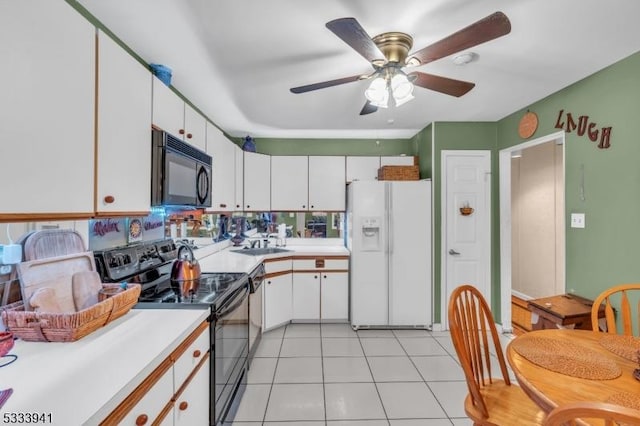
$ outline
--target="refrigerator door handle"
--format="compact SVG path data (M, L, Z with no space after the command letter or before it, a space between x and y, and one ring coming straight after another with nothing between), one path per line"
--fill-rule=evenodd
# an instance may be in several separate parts
M387 185L388 190L387 207L386 218L388 226L388 240L389 254L391 255L394 250L394 240L393 217L393 204L392 189L391 185Z
M387 307L387 325L391 325L391 318L393 318L392 306L393 306L392 300L393 300L392 288L393 266L392 262L393 244L392 213L392 187L387 181L385 184L385 219L387 231L387 248L386 246L387 254L386 258L387 266L387 291L388 295L387 298L388 302Z

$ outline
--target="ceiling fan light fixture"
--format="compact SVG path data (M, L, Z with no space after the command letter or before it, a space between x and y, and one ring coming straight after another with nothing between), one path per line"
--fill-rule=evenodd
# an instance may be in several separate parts
M411 93L406 96L401 98L395 97L394 98L396 107L399 107L415 98L414 97Z
M378 100L373 101L371 100L369 101L371 105L382 108L387 108L388 106L389 94L388 90L384 90L382 93L382 98Z
M376 77L371 83L365 92L365 96L369 102L376 106L386 107L387 105L389 95L387 87L387 80L381 77Z
M394 98L397 101L405 98L412 95L413 89L414 87L412 83L408 81L407 76L403 73L397 73L392 77L390 86L393 93Z

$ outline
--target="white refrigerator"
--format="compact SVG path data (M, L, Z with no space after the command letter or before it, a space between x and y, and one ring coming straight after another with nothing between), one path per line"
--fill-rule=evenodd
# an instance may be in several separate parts
M428 328L432 323L432 259L431 180L415 181L356 181L348 184L347 207L346 242L350 252L350 315L353 328L399 327Z

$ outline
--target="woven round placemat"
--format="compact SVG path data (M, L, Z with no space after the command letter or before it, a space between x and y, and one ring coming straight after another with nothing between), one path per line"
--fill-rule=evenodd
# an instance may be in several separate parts
M526 336L526 337L514 340L511 344L516 352L531 362L546 369L569 376L594 380L607 380L619 377L623 373L616 363L593 350L568 341L542 337Z
M622 393L617 393L610 396L605 402L623 406L630 408L637 409L635 410L640 410L640 395L627 392L620 392Z
M599 341L602 346L613 353L634 362L639 361L638 357L638 353L640 350L640 339L633 336L609 334L602 337Z

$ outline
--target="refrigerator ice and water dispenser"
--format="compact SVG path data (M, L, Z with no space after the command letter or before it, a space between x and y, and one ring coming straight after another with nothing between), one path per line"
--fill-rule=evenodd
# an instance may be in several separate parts
M361 235L362 241L362 251L381 251L381 240L380 235L381 221L382 221L380 217L362 217L362 231Z

